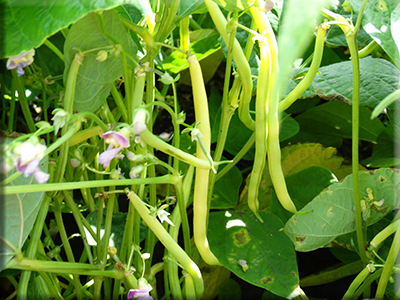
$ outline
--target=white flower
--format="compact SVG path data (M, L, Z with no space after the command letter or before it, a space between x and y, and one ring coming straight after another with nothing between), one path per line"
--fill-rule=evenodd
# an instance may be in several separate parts
M17 70L18 76L22 76L25 72L24 72L23 68L29 65L33 62L33 57L35 53L35 49L32 49L28 51L24 51L17 55L12 57L8 58L6 65L7 69L9 70L17 68Z
M136 298L139 300L154 300L153 297L150 296L149 293L152 289L152 287L147 281L147 280L142 277L138 281L138 289L133 289L129 290L127 298L129 299Z
M59 129L63 127L65 125L67 118L68 115L67 114L64 110L60 109L57 109L53 111L54 116L51 120L54 122L55 130L55 135L57 135Z
M171 225L171 226L175 226L172 222L168 217L169 214L170 216L170 213L162 209L158 209L160 210L157 210L157 215L161 222L162 224L165 221Z

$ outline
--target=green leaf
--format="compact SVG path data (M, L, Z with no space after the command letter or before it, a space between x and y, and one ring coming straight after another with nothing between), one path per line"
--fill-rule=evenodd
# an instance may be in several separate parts
M339 100L332 100L308 110L304 113L300 115L295 119L300 125L301 130L306 132L323 134L326 136L330 136L351 139L352 135L351 121L352 119L352 107L346 103ZM359 132L361 140L375 142L380 134L385 128L379 119L370 120L371 111L365 107L360 107L360 123Z
M285 178L289 194L298 210L300 210L326 188L337 181L336 177L326 168L319 166L312 166ZM274 190L271 195L271 202L270 211L281 219L285 223L293 214L284 209L277 197Z
M380 45L398 67L400 68L399 50L393 37L397 34L391 28L392 13L395 11L399 3L398 0L369 0L364 10L362 22L363 27L367 33L371 35L374 40ZM350 0L355 10L358 11L362 0Z
M46 38L52 35L61 29L66 27L81 18L88 13L95 10L110 9L122 4L131 4L137 7L141 7L143 2L139 0L99 0L95 1L89 0L59 0L55 1L49 0L7 0L9 1L1 0L1 6L3 10L0 18L4 31L0 34L4 37L0 41L0 58L14 56L25 50L26 51L40 46Z
M100 16L96 13L91 13L81 19L72 26L69 32L65 45L65 63L64 82L68 75L70 65L77 52L76 47L81 51L85 51L102 47L113 45L113 42L102 32L100 20L103 18L105 27L105 31L121 44L122 48L135 57L136 49L130 36L127 30L123 25L118 14L114 9L110 11L104 11ZM78 72L75 90L74 107L78 112L85 111L93 112L97 110L105 100L108 95L115 80L122 76L123 72L122 63L119 57L109 54L107 59L102 62L96 60L98 51L94 51L86 54ZM128 64L132 66L132 62L128 59Z
M395 156L395 149L400 149L398 141L399 141L399 136L395 134L394 127L390 126L384 129L380 134L377 139L377 144L373 149L372 156L360 163L366 164L367 167L377 168L378 167L392 167L396 165L400 164L400 158Z
M216 52L221 51L218 41L218 37L217 33L212 35L205 38L192 43L189 46L189 50L192 54L196 55L197 59L200 61L211 55ZM188 68L189 64L187 60L187 56L178 51L174 51L167 58L163 60L163 66L165 71L176 74Z
M122 241L124 233L125 228L126 220L128 213L114 211L113 213L111 229L111 233L109 245L118 248L116 249L121 249ZM86 218L88 222L91 226L95 234L97 229L96 230L98 215L98 211L92 211ZM100 236L103 241L103 239L107 209L105 208L103 211ZM144 240L147 235L148 227L141 224L140 229L140 242ZM87 232L86 232L88 239L88 244L94 246L98 246L95 240L91 238L91 235Z
M367 57L360 60L360 105L374 107L383 99L388 95L397 89L398 83L400 79L400 71L392 64L386 60L375 58ZM350 102L352 101L352 91L353 85L351 61L347 61L319 68L319 72L310 86L299 98L309 98L317 95L323 99L330 100L339 97ZM289 81L286 95L294 89L296 85L292 79ZM296 70L293 77L296 75L303 70Z
M298 284L299 280L295 252L287 236L280 230L284 224L277 217L267 212L260 211L260 215L265 223L260 223L253 214L249 214L242 212L222 212L210 212L208 236L211 249L222 265L231 271L237 276L246 281L254 285L268 290L275 294L283 297L287 297L294 291ZM249 268L247 270L238 264L239 260L244 260Z
M356 227L355 223L354 202L352 175L348 175L342 182L332 184L329 188L321 193L300 211L304 212L312 210L312 212L304 215L294 215L286 224L284 230L294 244L297 251L311 251L323 247L338 237L355 231ZM397 195L400 191L400 187L399 183L400 175L389 169L378 169L373 174L363 171L359 171L360 193L363 200L369 203L367 189L370 188L374 197L373 201L379 201L384 198L384 203L380 206L372 205L368 211L370 215L367 219L367 224L372 225L381 219L395 208L399 207L399 200Z
M50 75L54 76L63 74L64 70L64 61L59 58L56 54L45 45L43 45L36 49L35 58L35 62L41 67L42 71L43 77L46 77ZM49 41L53 43L62 53L65 39L61 33L58 33L53 36L49 38Z
M240 171L237 167L233 167L231 170L215 183L213 197L210 205L212 209L224 209L233 208L236 204L239 198L239 190L243 180L242 175ZM224 168L220 168L221 171Z
M7 262L14 256L14 250L7 246L8 242L17 249L21 249L31 230L35 222L37 214L44 196L44 192L36 192L34 193L26 193L14 194L3 196L2 201L0 201L0 210L2 213L2 219L0 231L0 244L2 251L2 256L0 260L0 270L2 270ZM25 178L23 175L21 175L6 186L38 184L37 183L33 175ZM48 164L48 158L47 156L41 160L39 166L42 171L47 172ZM15 172L13 171L7 175L10 176ZM7 243L3 243L3 238Z
M196 1L190 0L181 0L179 4L178 10L177 13L177 18L178 20L190 15L200 7L204 2L203 0L194 0Z
M33 272L31 276L31 280L28 286L28 290L27 291L29 295L29 299L36 300L48 300L52 299L51 294L46 284L46 283L40 274L36 272ZM46 272L44 276L48 275L46 274Z
M214 0L217 4L225 9L230 12L237 12L245 10L249 8L254 5L258 7L260 6L260 4L258 0Z

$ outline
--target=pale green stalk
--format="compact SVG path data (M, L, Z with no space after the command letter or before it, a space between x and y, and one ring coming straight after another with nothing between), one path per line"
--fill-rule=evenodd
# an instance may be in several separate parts
M132 191L127 194L130 201L131 201L142 218L159 240L165 247L177 260L193 278L196 290L197 299L200 299L202 294L204 290L204 286L203 281L200 270L194 262L190 258L185 252L174 240L168 233L159 221L149 214L150 212L139 197Z
M173 184L178 183L180 179L173 175L167 174L167 175L151 178L126 179L114 180L94 180L86 182L65 182L61 183L41 184L26 185L16 186L7 186L0 190L0 195L4 195L21 193L28 192L41 192L71 190L75 189L88 188L92 188L107 187L113 185L124 186L128 186L133 184L137 185L142 184Z

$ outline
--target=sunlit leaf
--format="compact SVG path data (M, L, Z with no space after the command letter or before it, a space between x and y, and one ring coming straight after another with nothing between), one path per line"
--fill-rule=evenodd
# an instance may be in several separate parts
M0 58L14 56L25 50L26 51L41 45L46 38L52 35L61 29L66 27L81 18L88 13L95 10L109 9L122 4L130 4L142 10L142 0L99 0L95 1L89 0L59 0L55 1L49 0L1 0L2 12L0 16L0 22L4 31L0 40Z
M100 16L96 13L91 13L81 19L72 26L69 32L65 45L65 67L64 79L65 83L68 75L70 65L78 50L83 51L114 45L107 35L102 32L101 27L101 19L103 19L106 33L112 35L127 53L135 56L136 50L128 31L123 25L118 14L115 10L103 12ZM93 112L99 108L110 92L111 87L116 79L122 76L123 72L122 62L119 57L109 54L106 60L101 62L96 60L98 50L86 54L78 72L75 90L74 107L78 112L85 111ZM128 58L128 63L132 68L133 64Z
M353 190L352 175L348 175L342 182L332 184L329 188L320 194L301 210L302 212L313 211L303 215L293 215L290 220L286 223L284 230L294 244L297 251L311 251L323 247L338 237L356 231L354 204L354 195ZM364 211L364 218L366 218L368 225L372 225L381 219L395 208L399 208L399 200L398 195L400 191L400 175L389 169L378 169L372 174L362 171L359 172L360 193L362 200L369 204L369 209ZM367 188L372 190L373 200L368 198ZM372 201L379 202L383 199L383 204L378 204L372 203Z

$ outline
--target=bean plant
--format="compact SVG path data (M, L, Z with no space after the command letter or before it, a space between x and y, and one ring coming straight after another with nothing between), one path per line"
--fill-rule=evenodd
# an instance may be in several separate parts
M346 285L338 299L400 299L400 289L395 279L400 267L397 259L400 248L399 192L399 157L395 154L400 128L396 120L396 101L400 96L400 4L395 0L275 0L105 0L13 1L3 1L0 80L2 145L1 168L1 255L0 266L4 299L257 299L244 288L250 285L261 299L328 299L329 295L315 293L312 288L347 278ZM300 263L303 252L314 259L324 250L339 263L309 273Z

